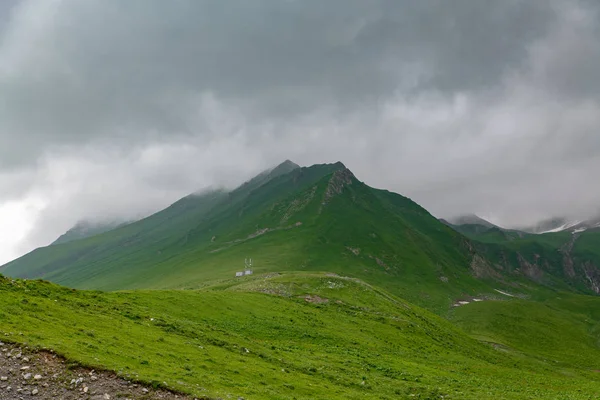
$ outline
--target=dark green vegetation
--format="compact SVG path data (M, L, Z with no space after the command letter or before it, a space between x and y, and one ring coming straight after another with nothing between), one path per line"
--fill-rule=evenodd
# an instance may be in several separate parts
M199 291L140 291L107 293L66 289L44 282L0 279L0 333L9 334L2 339L53 349L72 360L96 368L109 368L134 379L208 397L263 399L361 399L365 398L478 399L592 399L600 394L597 369L600 352L597 345L599 314L582 314L587 308L599 309L597 298L572 298L568 303L572 311L557 311L541 304L535 312L537 319L531 322L512 318L504 329L496 329L494 320L481 313L481 307L487 306L503 318L498 321L507 324L509 317L528 315L523 307L510 307L511 302L484 302L457 309L455 318L470 331L472 321L481 330L474 333L502 345L500 350L471 338L447 321L391 295L354 279L316 274L285 274L234 280ZM556 334L548 338L549 343L538 340L542 328L547 328L550 323L572 336L561 342ZM524 342L512 328L517 324L525 335L538 334ZM578 354L569 358L571 349Z
M42 282L2 280L0 290L0 332L10 332L8 339L51 348L76 361L174 388L200 396L262 398L330 398L589 399L599 396L600 324L600 298L586 295L600 292L600 232L534 234L503 229L470 217L463 226L440 222L408 198L364 185L341 163L301 168L288 161L231 191L216 190L190 195L148 218L95 235L38 249L0 269L3 274L23 278L42 278L74 288L120 292L77 291ZM234 279L234 273L243 269L246 256L254 259L254 276Z

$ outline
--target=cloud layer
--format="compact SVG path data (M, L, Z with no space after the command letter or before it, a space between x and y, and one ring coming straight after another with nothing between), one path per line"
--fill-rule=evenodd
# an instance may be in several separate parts
M303 164L341 160L367 183L406 194L439 216L477 212L505 225L521 224L556 215L586 216L600 212L600 188L595 183L600 160L600 10L595 2L583 0L429 1L367 0L222 2L217 0L130 0L20 0L0 4L0 262L51 241L81 218L124 218L147 214L194 190L211 185L234 186L262 169L288 158Z

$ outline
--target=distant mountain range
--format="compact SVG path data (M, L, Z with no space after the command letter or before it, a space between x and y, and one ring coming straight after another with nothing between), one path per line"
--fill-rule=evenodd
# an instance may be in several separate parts
M527 226L514 229L510 229L502 228L474 214L471 214L447 219L440 219L440 221L452 226L459 227L464 230L466 226L471 226L471 230L476 229L483 231L490 229L496 228L503 231L518 232L534 234L539 234L563 232L580 233L589 230L600 229L600 217L583 220L570 219L561 217L544 220L532 226Z
M527 232L541 234L567 231L573 233L578 233L595 229L600 229L600 217L584 220L575 220L564 218L554 218L547 220L541 222L532 227L527 227L522 230Z

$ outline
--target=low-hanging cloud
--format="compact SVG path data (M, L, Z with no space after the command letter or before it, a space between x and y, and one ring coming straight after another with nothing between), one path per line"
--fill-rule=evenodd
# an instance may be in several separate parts
M49 242L80 219L129 218L147 214L194 190L210 186L233 187L262 169L288 158L303 164L342 160L366 183L408 195L440 217L472 212L492 216L496 222L510 226L556 215L581 216L599 212L600 190L595 183L595 171L600 170L600 22L598 5L586 0L432 1L365 0L297 1L262 0L253 2L128 0L24 0L0 5L0 242L0 260L5 260Z

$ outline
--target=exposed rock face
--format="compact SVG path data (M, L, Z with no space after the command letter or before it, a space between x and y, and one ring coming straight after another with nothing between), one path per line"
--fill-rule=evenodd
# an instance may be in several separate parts
M480 279L490 278L495 279L502 279L503 274L520 274L538 283L550 282L552 280L544 279L549 273L551 277L553 272L562 267L564 276L560 277L566 281L579 286L583 285L600 296L600 266L591 261L579 258L572 254L575 245L580 235L576 232L559 250L562 256L562 262L554 258L550 259L540 254L535 254L527 257L521 253L511 254L508 250L502 251L498 254L499 260L495 265L485 256L487 249L482 245L478 248L476 244L464 239L461 244L470 255L470 266L473 276ZM512 255L516 255L516 263L510 259Z
M345 187L352 184L354 179L356 179L352 172L348 168L334 172L330 180L327 188L325 192L325 196L323 202L325 203L333 197L342 193Z
M473 254L470 266L473 276L479 279L484 279L489 278L500 279L501 276L486 259L477 254Z
M517 256L521 272L526 276L535 281L539 281L543 277L544 273L538 264L540 256L536 254L535 257L535 262L533 263L528 262L520 253L517 253Z
M582 264L582 268L584 272L585 276L589 283L590 287L596 294L600 294L600 269L591 262L586 262Z
M576 277L575 267L573 259L571 255L572 250L579 235L574 234L570 241L563 246L560 250L563 255L563 269L567 277L572 278Z

